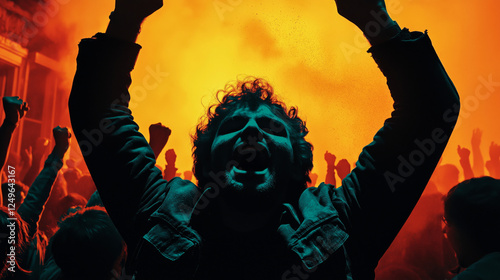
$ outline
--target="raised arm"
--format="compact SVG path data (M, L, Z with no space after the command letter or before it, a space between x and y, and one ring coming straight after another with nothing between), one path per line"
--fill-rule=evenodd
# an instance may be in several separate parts
M108 213L127 244L129 250L133 251L144 232L149 215L158 208L163 199L167 182L162 179L161 171L155 167L155 155L142 134L138 132L138 126L134 121L128 106L130 98L128 88L131 82L130 73L134 66L136 58L141 47L135 43L142 20L162 6L162 1L150 0L117 0L115 10L111 15L106 34L96 34L92 39L83 39L79 45L80 49L77 61L77 67L69 102L69 107L72 126L87 165Z
M471 139L472 155L473 159L472 168L475 177L480 177L484 176L484 169L485 165L483 156L480 148L482 137L482 130L480 129L474 129L472 135Z
M163 125L160 123L150 124L149 131L150 137L149 144L153 151L155 156L156 160L167 143L171 133L171 130L167 127Z
M328 184L330 184L336 186L335 169L336 156L333 154L326 151L324 157L324 158L327 163L327 171L325 179L325 183Z
M394 103L394 111L374 137L373 142L366 146L361 153L355 168L342 182L342 186L336 192L345 207L340 207L339 213L344 219L349 236L347 246L354 251L352 271L357 271L353 278L373 277L373 271L378 261L393 240L413 209L439 160L455 125L457 115L453 113L455 108L460 108L458 95L454 86L445 71L427 35L419 32L410 32L406 29L401 31L397 25L388 15L383 1L375 0L337 0L339 13L358 26L365 33L372 44L370 52L386 78Z
M34 235L38 229L37 225L51 192L53 184L59 171L63 165L63 158L69 146L69 141L71 134L67 128L61 128L59 126L53 129L53 134L55 141L55 145L51 153L46 160L43 168L30 187L27 195L24 201L18 210L19 215L28 223L30 236Z
M114 38L131 43L135 42L140 31L141 25L146 17L147 17L159 9L163 6L163 0L115 0L115 9L110 16L110 21L106 30L106 34Z
M337 173L340 179L342 180L349 174L351 170L351 166L347 159L342 159L337 163L336 167Z
M500 178L500 145L495 143L496 142L491 142L489 149L489 153L490 159L485 163L485 167L486 167L491 177L498 178L496 179Z
M464 176L464 180L468 180L474 177L474 173L470 162L470 150L466 148L459 145L457 149L458 154L460 159L459 161L463 171Z
M32 153L32 162L29 168L26 172L23 178L23 182L28 185L33 184L34 180L41 170L42 164L42 160L48 149L49 139L42 137L38 137L35 143L35 146Z
M29 109L28 105L23 100L16 96L11 97L3 97L3 106L5 115L5 119L0 127L0 169L2 169L7 159L10 144L13 132L18 125L18 123Z

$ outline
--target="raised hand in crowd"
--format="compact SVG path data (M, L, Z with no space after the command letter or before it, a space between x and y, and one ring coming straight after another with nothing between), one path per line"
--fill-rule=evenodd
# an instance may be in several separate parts
M49 139L43 137L39 137L36 141L33 149L32 150L32 162L30 167L23 178L23 182L28 185L31 185L40 171L41 170L42 160L44 156L48 151Z
M464 175L464 179L467 180L473 178L474 176L470 161L470 154L471 154L470 150L466 148L459 145L458 146L457 151L460 158L460 164L463 170Z
M482 130L478 129L474 129L472 134L471 141L471 147L473 159L472 164L472 169L475 177L479 177L484 176L484 171L485 165L483 156L480 148L482 137Z
M23 251L26 246L18 246L17 256L21 257L15 265L20 266L16 268L17 274L10 274L7 278L15 276L19 278L14 279L26 279L20 277L25 275L19 267L32 272L29 279L39 279L40 268L45 252L45 247L40 245L44 238L39 230L39 222L44 209L59 171L63 165L62 159L69 146L69 138L72 136L67 128L57 127L53 129L53 135L55 142L54 148L46 160L43 169L36 177L34 181L31 185L25 199L19 207L17 212L20 218L18 220L19 224L18 227L24 229L18 231L18 243L22 238L29 250ZM4 219L5 215L1 212L0 219Z
M325 183L327 184L336 185L335 171L335 167L336 157L335 155L327 151L326 151L324 155L324 158L327 163L327 171L325 179Z
M29 148L24 149L21 154L21 165L22 169L20 173L20 178L24 178L26 174L31 167L33 159L32 148L32 146L27 147Z
M29 108L28 104L18 97L17 96L13 96L11 97L3 97L3 104L5 115L5 121L7 121L14 125L17 125L18 123L24 116L29 110Z
M324 158L327 163L328 166L335 166L336 158L337 157L333 154L327 151L326 151L324 155Z
M12 135L19 122L23 117L29 109L29 105L17 96L13 96L11 97L3 97L3 105L5 116L2 126L0 128L0 169L2 169L4 165L7 158Z
M351 168L350 163L346 160L348 159L342 159L337 163L336 167L337 173L340 179L342 180L351 172Z
M490 158L486 163L485 165L490 175L491 176L495 178L500 178L500 145L496 144L495 142L491 142L489 149L489 154Z
M64 155L68 149L70 144L71 133L69 129L65 127L61 127L59 126L53 129L53 136L55 140L55 144L53 152L54 153L62 159Z
M149 130L150 135L149 144L153 151L155 156L155 159L157 159L163 149L168 141L169 137L171 134L171 129L163 125L159 122L160 123L152 124L150 125Z

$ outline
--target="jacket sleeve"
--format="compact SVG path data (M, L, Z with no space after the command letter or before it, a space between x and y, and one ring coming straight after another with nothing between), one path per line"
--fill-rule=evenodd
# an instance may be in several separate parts
M131 82L130 73L134 66L136 58L141 47L139 45L120 41L102 34L97 34L92 39L83 39L79 45L79 54L77 60L77 68L69 101L69 107L72 126L86 163L109 215L130 249L135 247L146 229L148 218L160 205L165 195L167 181L162 179L161 171L155 167L155 157L144 136L140 133L128 107L130 97L128 89Z
M33 237L38 229L38 223L43 212L46 203L50 195L54 183L57 177L58 172L62 167L63 163L61 157L51 153L45 162L44 166L30 187L25 199L18 210L19 215L27 222L29 235Z
M454 127L460 106L457 92L434 50L427 33L413 32L404 29L398 36L383 44L373 47L369 50L385 77L394 102L394 111L374 137L373 141L363 149L356 164L356 168L342 181L342 185L336 192L345 202L339 212L343 217L350 237L348 243L357 258L364 267L357 267L353 271L372 271L407 219L424 189L445 148Z

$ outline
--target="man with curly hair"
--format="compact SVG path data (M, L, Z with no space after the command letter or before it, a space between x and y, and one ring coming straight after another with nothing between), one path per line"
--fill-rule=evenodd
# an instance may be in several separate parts
M130 75L140 48L135 42L143 20L162 6L162 0L117 0L106 32L81 41L77 70L69 103L72 125L88 166L108 213L127 244L131 260L127 266L133 269L138 279L373 279L376 265L410 214L440 158L456 121L455 111L459 106L458 94L435 53L427 34L402 29L389 17L383 0L336 0L338 12L361 29L372 45L370 51L386 78L394 101L394 112L360 155L357 165L338 188L327 184L306 188L312 166L312 147L304 138L308 132L305 123L298 117L296 108L289 109L275 97L272 87L262 79L250 78L225 87L221 101L209 109L206 119L197 128L193 141L194 173L199 181L198 185L176 178L166 182L155 165L154 155L128 110Z
M203 190L209 189L209 193L222 192L219 198L223 205L232 204L226 212L246 212L254 214L261 213L261 217L253 220L259 224L271 219L270 213L280 214L280 211L270 211L270 209L278 207L284 202L296 205L298 199L309 181L309 173L312 168L312 145L304 139L308 132L305 123L297 115L297 109L293 107L288 111L285 104L279 101L274 94L272 86L263 79L249 77L234 84L228 84L224 90L220 90L217 94L223 94L223 99L209 108L205 120L198 125L193 143L194 173L199 180L199 187ZM234 223L242 222L241 226L252 227L248 220L241 220L234 216ZM209 203L207 199L201 202Z

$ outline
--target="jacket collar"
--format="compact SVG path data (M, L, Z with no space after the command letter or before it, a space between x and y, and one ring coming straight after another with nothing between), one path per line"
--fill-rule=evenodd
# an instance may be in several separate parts
M300 197L297 210L289 204L284 204L283 212L278 232L285 241L291 251L297 254L307 268L312 269L322 263L342 246L348 237L337 211L332 203L333 186L322 184L317 188L307 188ZM201 209L200 205L204 205L204 194L194 184L188 181L175 178L169 182L168 192L161 206L152 214L151 219L153 226L149 232L143 238L153 245L163 256L171 261L176 261L191 248L201 246L201 237L197 231L192 228L190 224L193 216Z

